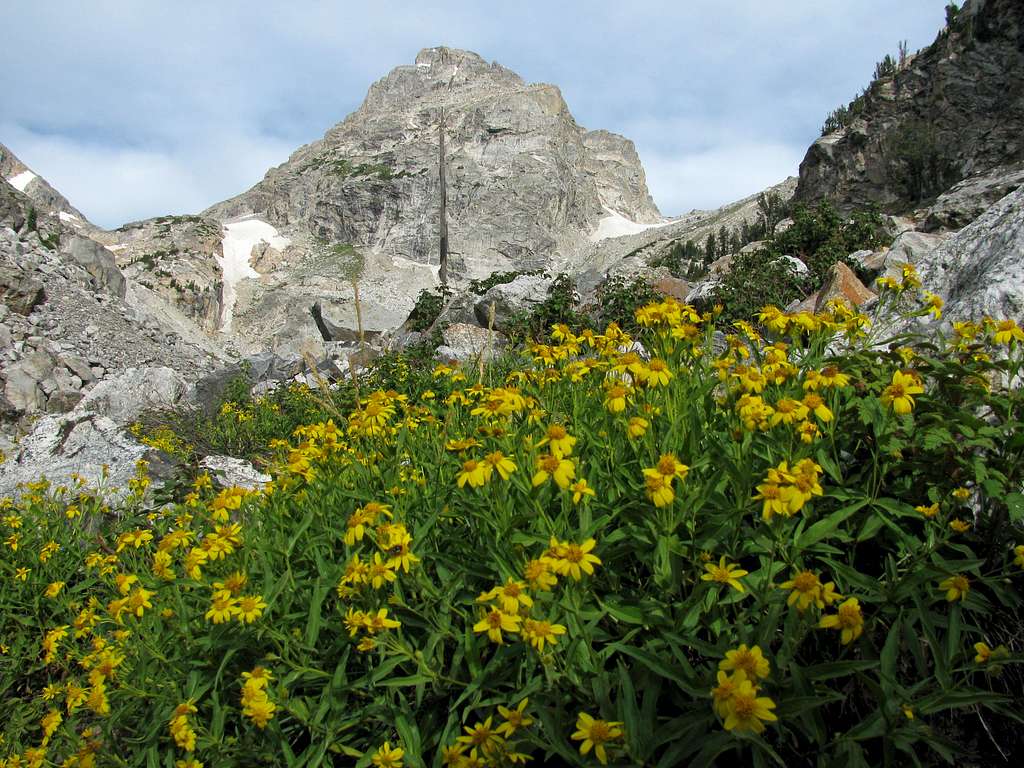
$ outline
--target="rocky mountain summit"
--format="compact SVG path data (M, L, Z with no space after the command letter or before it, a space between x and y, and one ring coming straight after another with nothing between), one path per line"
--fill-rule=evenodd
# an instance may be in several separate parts
M542 269L573 262L604 219L625 220L639 226L663 221L648 192L643 169L631 141L605 131L585 131L573 118L557 86L525 83L518 75L471 52L441 47L422 50L411 65L399 67L371 86L363 105L321 139L298 150L251 190L208 209L203 215L226 223L251 216L272 226L280 244L262 267L254 266L261 279L239 283L232 333L248 341L275 339L275 344L296 348L313 330L306 311L314 298L322 301L325 315L338 325L356 328L352 280L359 280L363 328L373 331L392 329L404 320L420 290L437 284L440 186L438 170L440 134L444 132L451 276L455 285L499 271Z

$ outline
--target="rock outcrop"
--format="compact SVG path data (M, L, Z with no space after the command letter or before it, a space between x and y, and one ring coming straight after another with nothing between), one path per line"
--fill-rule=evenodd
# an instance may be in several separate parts
M859 208L873 202L894 209L909 209L939 194L961 179L1004 165L1024 161L1024 13L1021 0L968 0L952 25L940 33L936 42L909 58L895 73L876 80L853 105L855 115L848 125L819 139L810 148L801 164L797 199L808 201L828 198L844 209Z
M242 349L270 348L291 355L309 346L318 351L321 338L306 309L317 299L334 322L354 329L357 325L354 281L358 281L360 322L365 330L384 331L401 325L422 289L437 285L439 206L439 136L444 133L451 277L455 286L501 271L544 269L574 262L588 247L602 219L619 218L640 229L662 219L647 190L644 173L631 141L604 131L586 131L575 122L557 86L526 83L512 71L468 51L440 47L422 50L412 65L399 67L372 85L362 106L318 141L301 148L248 192L209 208L202 216L229 225L243 216L262 221L289 244L283 249L256 244L244 267L253 271L238 282L231 331Z
M914 260L925 288L941 296L946 302L944 316L958 320L980 319L984 316L1021 320L1024 316L1024 189L1018 189L991 207L978 219L929 251L920 254Z

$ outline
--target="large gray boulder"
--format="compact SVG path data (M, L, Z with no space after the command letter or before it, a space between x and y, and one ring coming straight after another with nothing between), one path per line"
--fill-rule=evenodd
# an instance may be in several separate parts
M457 323L449 326L442 333L444 345L437 347L436 356L442 360L462 362L492 359L507 346L507 338L497 331L489 331L476 325Z
M922 229L928 232L944 229L959 229L971 223L993 204L1015 190L1024 185L1024 167L1019 166L1001 167L975 175L957 184L937 198L934 204L928 209L923 222Z
M130 368L118 375L110 377L96 384L77 405L75 413L90 412L106 416L118 424L128 424L134 421L145 411L173 408L181 403L188 390L188 385L182 375L170 368L161 366Z
M11 311L23 315L29 315L33 309L45 300L46 296L43 283L24 270L12 265L0 263L0 303L4 304Z
M203 458L199 465L203 469L207 470L218 485L223 488L230 488L235 487L253 490L261 489L264 485L272 480L271 476L256 470L250 462L230 456L212 455Z
M489 326L492 304L494 308L493 328L504 332L517 315L527 314L546 299L551 282L549 278L538 275L522 275L508 283L496 285L489 289L474 305L475 320L483 327Z
M63 239L61 243L61 253L70 260L85 269L92 278L94 289L112 294L122 299L126 296L126 281L124 275L117 266L113 253L93 239L79 235L72 235Z
M14 453L0 467L0 496L17 494L19 484L37 481L43 475L56 485L74 486L72 475L81 475L89 486L111 490L116 487L124 488L135 473L137 461L151 456L155 453L124 433L116 423L107 417L91 413L61 416L43 416L35 424L31 433L20 440Z
M882 265L885 272L890 275L899 277L901 265L907 263L917 265L939 245L948 238L949 234L937 233L926 233L911 230L900 233L893 242L889 250L885 253Z
M944 316L952 320L980 319L983 315L1001 319L1010 318L1021 320L1024 316L1024 187L1007 196L991 207L977 220L918 259L916 263L924 288L939 294L946 302Z

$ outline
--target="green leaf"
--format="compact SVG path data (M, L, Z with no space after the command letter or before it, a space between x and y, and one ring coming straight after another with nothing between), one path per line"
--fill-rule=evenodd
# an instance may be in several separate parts
M707 692L700 689L695 685L695 681L688 680L684 677L682 669L668 663L653 653L646 650L618 643L613 643L608 646L609 651L625 654L639 661L658 676L673 682L689 695L702 698L706 696Z
M418 685L424 683L433 682L434 678L428 675L420 673L406 676L389 678L379 684L385 687L401 687Z
M877 660L850 660L826 663L807 667L802 671L809 678L815 680L828 680L847 676L875 668L880 664Z
M395 716L395 727L404 747L406 764L416 768L423 768L421 735L418 726L415 721L410 721L403 712Z
M1017 524L1021 523L1024 519L1024 494L1018 493L1009 493L1005 498L1005 502L1008 508L1010 521Z
M815 523L802 533L797 542L797 547L806 548L832 535L843 522L869 503L871 499L861 499L834 512L827 517Z

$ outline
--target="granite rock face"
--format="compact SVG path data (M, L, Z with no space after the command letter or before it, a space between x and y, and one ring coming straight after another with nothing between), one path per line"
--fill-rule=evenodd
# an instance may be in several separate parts
M946 302L944 316L957 320L980 319L985 316L1001 319L1012 318L1020 321L1024 316L1024 189L1018 189L992 206L978 219L915 260L924 287L940 295Z
M844 209L861 208L872 202L891 208L910 208L940 193L961 179L1004 165L1024 162L1024 43L1024 4L1017 0L968 0L952 26L942 31L934 43L908 59L901 69L872 83L862 101L857 118L847 126L822 137L810 147L801 165L797 199L808 201L828 198Z
M557 86L525 83L516 73L467 51L441 47L421 50L413 64L399 67L371 86L362 106L318 141L301 148L249 191L210 208L202 215L226 223L251 215L271 225L291 244L282 259L261 249L250 261L261 277L240 282L232 334L248 349L267 345L285 355L317 343L317 332L305 309L317 299L334 321L353 329L357 325L354 280L359 284L359 309L364 330L385 331L402 324L419 292L438 284L439 136L444 133L451 281L457 287L499 271L527 271L573 263L590 244L590 236L611 212L635 224L662 220L648 192L642 167L632 142L605 131L587 131L576 123Z
M1000 167L973 176L958 183L939 196L926 212L921 228L927 232L942 230L958 230L972 222L997 201L1024 185L1024 165L1013 167Z

